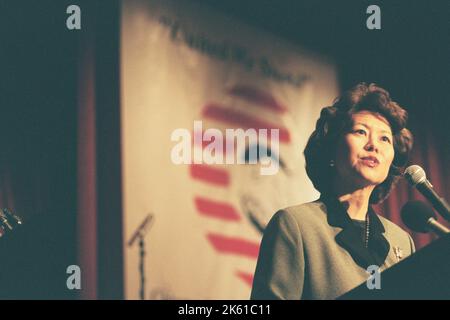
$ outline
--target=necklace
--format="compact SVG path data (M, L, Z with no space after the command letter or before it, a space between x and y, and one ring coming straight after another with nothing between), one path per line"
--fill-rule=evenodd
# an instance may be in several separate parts
M370 228L370 224L369 213L366 214L365 225L365 248L368 248L369 238Z

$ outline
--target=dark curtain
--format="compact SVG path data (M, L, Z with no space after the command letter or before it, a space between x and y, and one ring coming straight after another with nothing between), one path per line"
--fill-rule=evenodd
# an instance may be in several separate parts
M66 287L66 267L77 263L76 252L76 148L76 58L73 53L77 46L77 37L60 27L65 23L65 6L46 6L45 2L4 1L0 5L1 54L0 95L0 206L8 208L23 218L23 226L0 238L0 251L2 256L0 266L0 297L13 298L72 298L77 295Z
M47 1L18 1L0 2L1 59L0 92L0 206L8 208L23 218L23 226L0 238L0 251L2 255L0 266L0 298L63 299L85 298L115 299L123 297L121 198L119 84L119 1L76 1L81 8L82 30L71 31L66 28L66 8L73 3L69 1ZM66 270L69 265L78 265L81 269L82 290L69 290L66 285L67 276Z

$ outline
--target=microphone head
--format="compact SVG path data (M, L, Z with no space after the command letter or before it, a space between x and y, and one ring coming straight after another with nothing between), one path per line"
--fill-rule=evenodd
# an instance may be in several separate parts
M436 219L436 215L432 208L427 204L421 201L409 201L402 207L401 212L401 216L404 223L408 228L414 231L424 233L429 232L427 223L430 218Z
M405 169L404 175L407 180L412 186L416 186L416 185L426 181L426 174L425 172L420 166L416 165L411 165Z

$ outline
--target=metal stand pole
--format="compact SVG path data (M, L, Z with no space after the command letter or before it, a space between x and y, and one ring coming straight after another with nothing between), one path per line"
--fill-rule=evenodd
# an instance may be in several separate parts
M140 281L140 298L141 300L145 300L145 270L144 266L145 258L144 260L145 254L145 244L143 235L141 234L139 237L139 251L140 249L139 255L140 259L139 263Z
M149 228L149 226L153 220L153 215L149 214L144 220L134 233L130 240L128 242L128 246L132 246L137 239L139 240L139 267L140 281L139 296L141 300L145 300L145 254L146 256L145 247L145 243L144 238Z

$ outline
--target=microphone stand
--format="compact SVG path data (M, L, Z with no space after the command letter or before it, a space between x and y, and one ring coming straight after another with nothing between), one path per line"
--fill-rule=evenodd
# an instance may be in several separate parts
M436 210L443 218L449 222L450 222L450 207L449 205L444 198L439 196L433 188L432 184L427 180L423 183L420 183L416 185L416 187L425 197L433 206Z
M149 229L149 226L153 220L153 214L148 214L147 216L136 230L133 235L128 242L128 246L132 246L136 240L139 240L139 265L140 283L139 296L141 300L145 300L145 269L144 260L146 252L145 249L145 243L144 239L145 235Z

